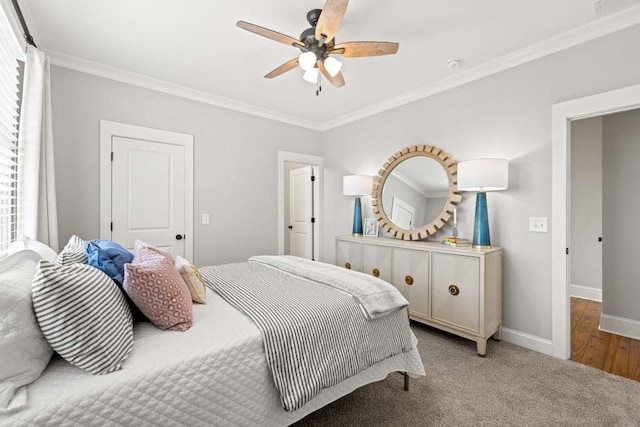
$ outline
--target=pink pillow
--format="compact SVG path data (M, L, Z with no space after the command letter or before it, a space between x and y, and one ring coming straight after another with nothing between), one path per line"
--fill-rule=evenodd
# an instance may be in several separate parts
M145 261L125 264L125 268L123 288L127 294L135 304L152 323L162 329L185 331L189 329L193 322L192 301L190 293L184 282L170 260L148 248L143 248L138 251L135 257Z
M173 264L175 262L171 254L167 252L157 248L145 242L136 239L134 249L134 263L137 261L142 261L139 259L135 259L144 254L141 253L141 249L149 249L154 252L163 256L170 259Z

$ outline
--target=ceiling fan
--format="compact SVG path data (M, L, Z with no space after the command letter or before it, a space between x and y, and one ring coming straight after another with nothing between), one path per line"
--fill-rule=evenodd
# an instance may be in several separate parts
M395 54L398 50L400 44L393 42L383 42L365 41L347 42L336 44L335 36L341 25L349 0L328 0L323 9L313 9L307 13L307 20L311 27L303 31L298 39L243 21L238 21L236 25L243 29L284 44L292 46L301 50L302 54L278 67L264 76L269 79L276 77L299 66L305 71L304 79L312 83L319 83L319 72L337 88L344 86L345 82L341 72L342 62L330 55L341 55L345 57L363 57Z

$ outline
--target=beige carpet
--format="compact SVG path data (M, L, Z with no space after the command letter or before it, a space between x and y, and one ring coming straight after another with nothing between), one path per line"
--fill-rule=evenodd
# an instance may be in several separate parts
M555 426L640 426L640 383L619 377L570 361L563 361L504 342L489 341L487 358L477 357L475 343L414 323L413 328L419 341L419 348L427 373L426 377L412 379L410 392L403 392L403 380L401 374L391 374L386 380L368 385L304 418L295 426Z

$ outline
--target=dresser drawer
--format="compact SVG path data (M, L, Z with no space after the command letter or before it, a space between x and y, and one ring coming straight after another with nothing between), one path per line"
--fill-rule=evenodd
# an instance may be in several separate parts
M361 244L353 242L337 241L336 246L336 265L357 271L362 271L361 266L361 260L362 256L361 251Z
M460 327L476 333L480 327L480 270L479 259L474 257L439 253L432 253L431 264L431 319Z
M409 309L411 314L425 318L429 318L428 290L429 268L429 253L424 251L419 251L393 248L393 272L392 283L403 295L409 302Z
M392 249L388 247L378 245L362 244L362 272L372 275L388 282L391 283L392 255Z

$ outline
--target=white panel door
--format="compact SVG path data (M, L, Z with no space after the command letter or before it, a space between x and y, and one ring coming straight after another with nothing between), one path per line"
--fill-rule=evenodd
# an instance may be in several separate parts
M415 213L415 208L409 204L394 196L392 204L392 210L391 221L397 226L404 229L411 230L413 229L413 224Z
M141 240L170 252L173 255L185 256L185 146L114 136L112 140L112 240L127 248L133 248L135 240Z
M312 204L313 197L312 192L312 187L313 183L311 179L313 171L311 166L291 170L289 179L290 185L290 255L312 259L313 235L313 225L311 219L313 217Z

